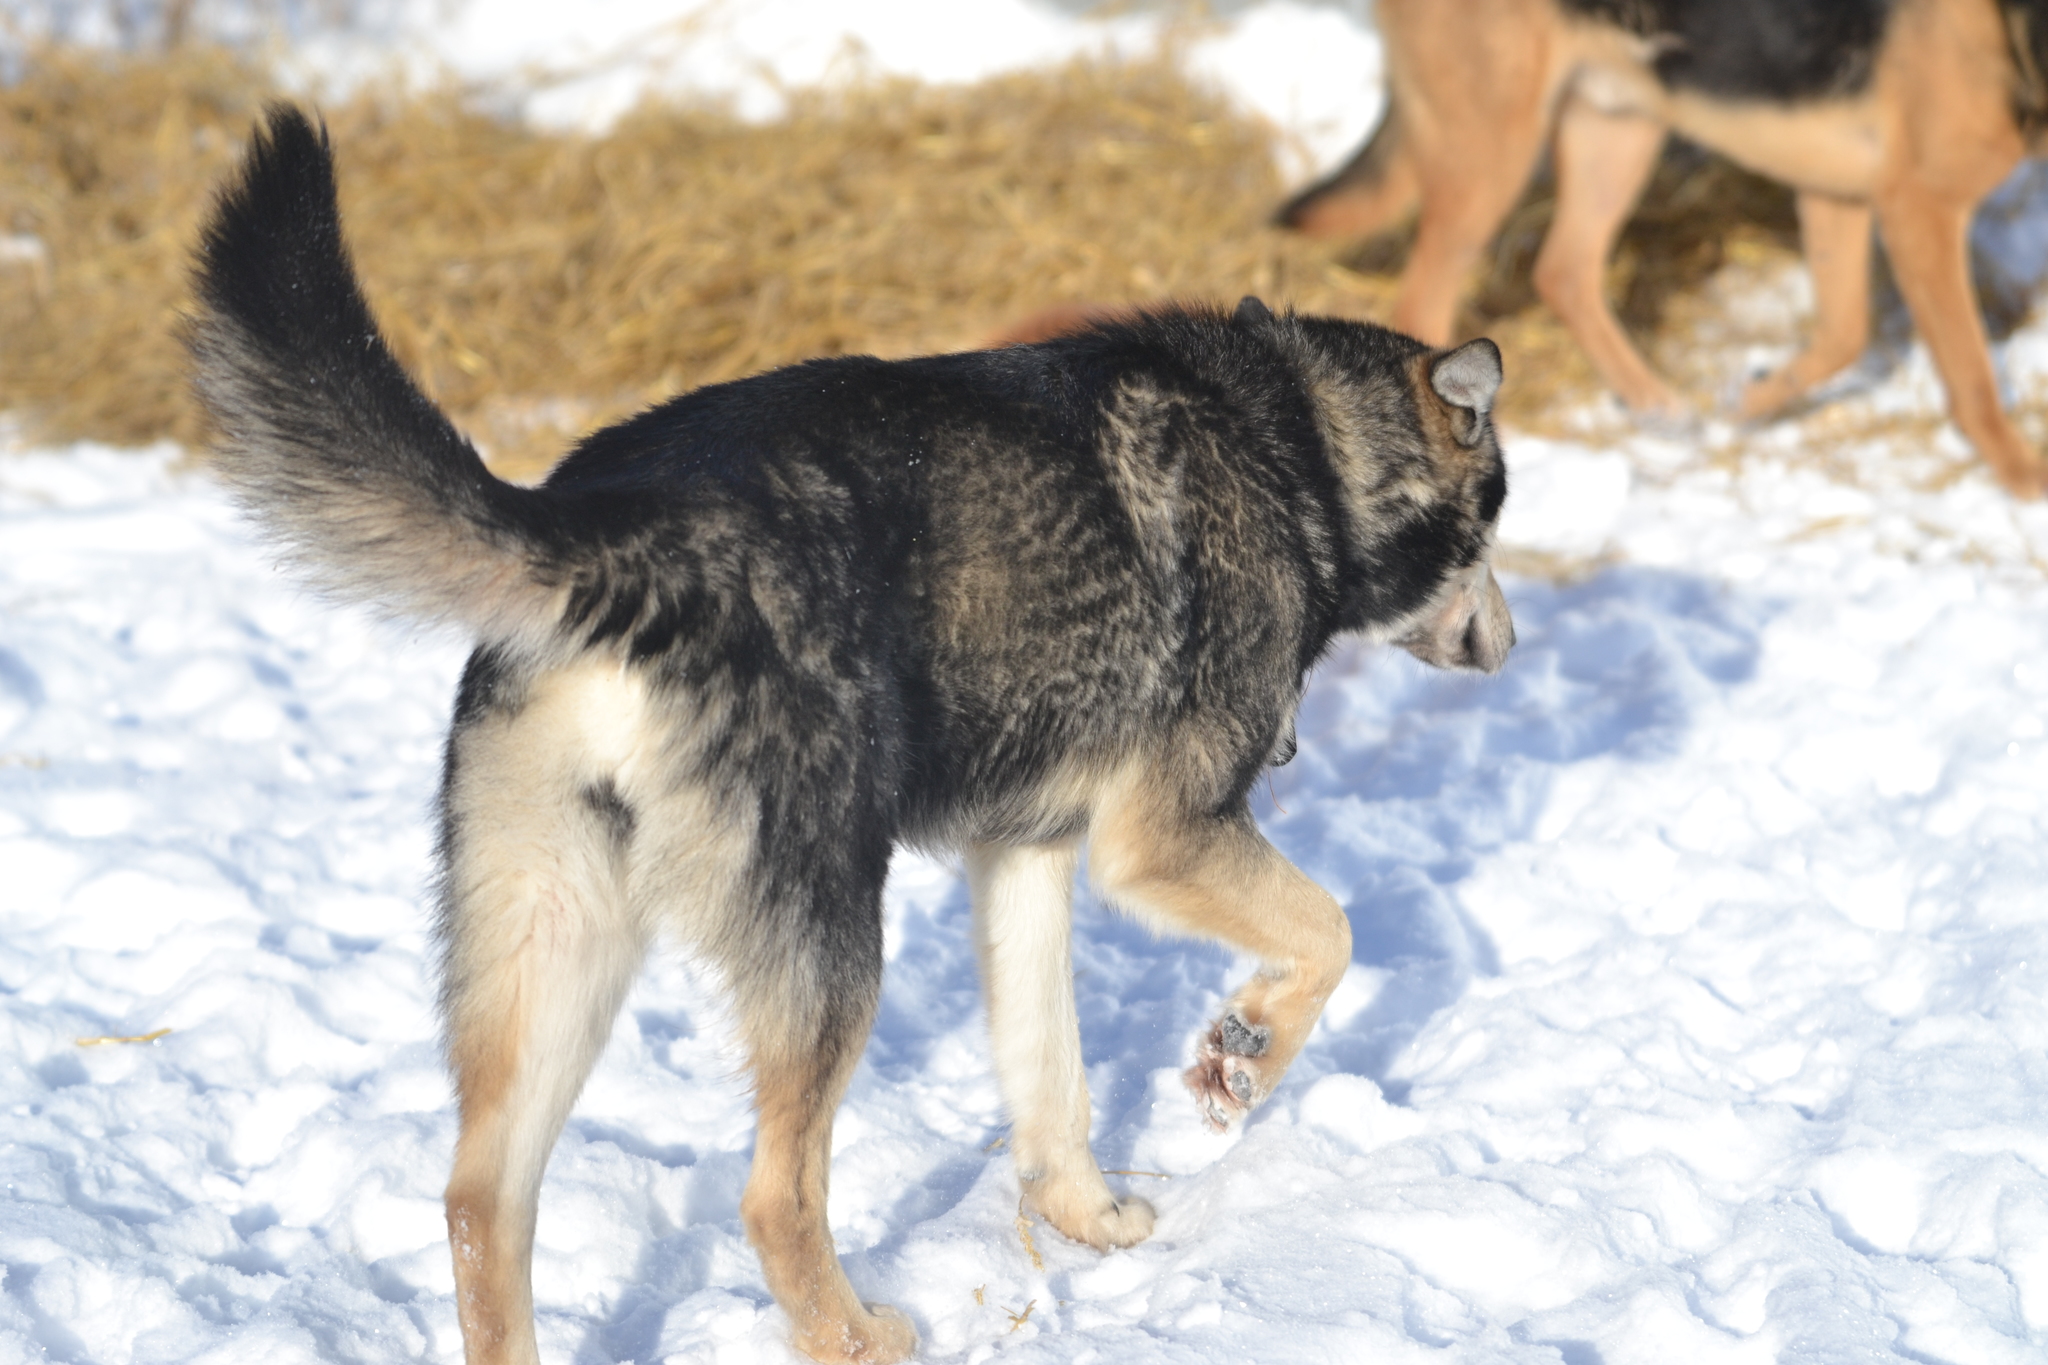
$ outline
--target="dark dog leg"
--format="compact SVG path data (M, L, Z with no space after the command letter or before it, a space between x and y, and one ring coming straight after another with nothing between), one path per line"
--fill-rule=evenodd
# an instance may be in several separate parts
M1115 1200L1105 1183L1089 1147L1090 1108L1073 993L1071 958L1071 892L1079 849L1065 844L1033 847L973 846L967 860L995 1064L1012 1122L1011 1149L1022 1187L1031 1206L1064 1235L1100 1249L1134 1244L1150 1234L1154 1220L1153 1208L1143 1199Z
M1605 294L1606 267L1616 240L1653 169L1667 132L1662 125L1641 117L1608 115L1576 98L1568 98L1561 113L1554 142L1557 180L1556 211L1535 264L1533 280L1538 292L1576 338L1603 377L1633 412L1675 418L1685 412L1685 403L1647 364L1615 317Z
M1761 419L1777 413L1816 386L1856 361L1868 345L1870 326L1870 263L1873 214L1869 204L1803 191L1797 198L1803 253L1816 292L1813 336L1804 350L1783 368L1745 387L1739 412L1746 419Z
M1212 938L1260 958L1262 968L1231 997L1201 1046L1186 1079L1206 1120L1221 1130L1270 1095L1301 1047L1350 961L1352 931L1336 901L1287 861L1264 839L1244 804L1221 814L1196 813L1200 806L1151 794L1169 788L1154 774L1151 781L1127 786L1122 798L1100 811L1090 841L1091 870L1107 896L1170 931Z
M775 956L790 961L731 963L732 984L750 1050L758 1114L755 1156L740 1212L770 1289L791 1320L793 1345L807 1356L825 1362L896 1362L910 1358L918 1342L911 1323L890 1307L862 1305L838 1261L826 1214L834 1114L862 1052L879 996L881 976L881 879L856 891L845 889L856 877L818 876L818 885L839 884L847 904L813 907L793 941L776 944ZM780 851L791 867L826 868L845 861L826 851L808 859ZM763 907L764 918L784 920L784 907Z

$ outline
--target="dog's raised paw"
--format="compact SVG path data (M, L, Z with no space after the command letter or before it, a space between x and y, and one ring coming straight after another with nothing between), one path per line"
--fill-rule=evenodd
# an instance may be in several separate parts
M1263 1070L1257 1063L1271 1048L1272 1032L1268 1027L1249 1023L1233 1012L1227 1012L1216 1021L1198 1049L1196 1062L1183 1076L1207 1124L1221 1132L1250 1111L1265 1095Z

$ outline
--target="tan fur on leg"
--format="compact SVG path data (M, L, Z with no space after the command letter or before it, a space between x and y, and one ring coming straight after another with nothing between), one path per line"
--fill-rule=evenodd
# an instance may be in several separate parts
M1642 117L1606 114L1580 98L1568 98L1560 113L1553 147L1557 179L1556 212L1538 255L1533 276L1538 293L1583 346L1596 368L1629 408L1637 413L1670 418L1684 415L1685 403L1649 366L1616 319L1605 293L1606 266L1617 238L1652 171L1667 134L1662 124Z
M608 1037L616 1011L644 954L647 935L628 910L616 832L585 796L600 775L608 781L631 756L637 696L613 668L569 671L539 679L523 711L486 719L459 735L448 802L451 830L443 999L460 1119L456 1156L446 1198L460 1317L469 1365L529 1365L537 1359L532 1323L530 1267L537 1201L546 1161L573 1102Z
M1946 202L1913 186L1879 197L1880 224L1896 267L1895 275L1921 337L1926 342L1948 394L1951 415L1966 438L1983 454L1998 481L2017 497L2038 498L2048 486L2048 466L2017 429L2001 404L1983 323L1968 276L1967 233L1972 203Z
M806 1055L798 1039L762 1019L750 1020L759 1115L753 1168L741 1205L742 1220L759 1255L770 1290L791 1317L793 1345L812 1359L827 1362L900 1362L914 1355L918 1336L908 1320L888 1306L864 1306L855 1295L836 1256L826 1213L833 1116L857 1062L867 1023L863 1020L851 1048L837 1048L829 1036L824 1046Z
M1150 781L1130 784L1102 810L1090 836L1091 869L1105 895L1169 930L1215 939L1260 958L1262 968L1232 996L1201 1046L1186 1079L1207 1121L1220 1130L1244 1115L1270 1094L1293 1061L1350 961L1351 933L1348 921L1332 897L1290 864L1261 835L1246 808L1215 815L1195 814L1150 792L1171 791L1170 781L1149 773Z
M1739 413L1748 420L1772 416L1858 359L1868 344L1870 325L1870 268L1873 215L1869 205L1804 191L1796 197L1803 249L1815 292L1814 333L1806 348L1785 367L1745 387Z
M1522 191L1538 159L1564 73L1556 69L1551 26L1522 17L1543 8L1529 0L1486 0L1453 24L1442 23L1434 12L1438 0L1380 5L1378 17L1396 36L1410 64L1389 73L1399 88L1407 157L1420 182L1418 228L1390 324L1438 348L1451 342L1458 301L1485 246Z
M1144 1199L1115 1200L1104 1182L1088 1144L1090 1111L1071 979L1071 891L1079 850L1071 844L1029 847L973 846L967 861L995 1064L1013 1125L1010 1145L1027 1203L1065 1236L1101 1249L1134 1244L1151 1234L1155 1213Z

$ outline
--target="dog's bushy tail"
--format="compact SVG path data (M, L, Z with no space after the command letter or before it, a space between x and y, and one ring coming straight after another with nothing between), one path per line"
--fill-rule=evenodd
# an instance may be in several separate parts
M279 103L255 135L237 179L220 193L196 255L195 315L188 331L198 392L220 433L215 469L318 587L410 617L458 623L484 638L512 639L553 625L555 593L545 568L543 493L503 483L488 472L474 449L412 381L385 343L361 293L341 233L331 152L325 132L296 108Z

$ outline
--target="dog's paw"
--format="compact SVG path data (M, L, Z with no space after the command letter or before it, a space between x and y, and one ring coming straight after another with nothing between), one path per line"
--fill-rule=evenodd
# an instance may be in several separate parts
M813 1360L838 1365L896 1365L915 1357L919 1342L915 1328L899 1310L885 1304L869 1304L851 1320L843 1323L820 1322L814 1330L793 1340L798 1350Z
M1150 1236L1157 1216L1150 1203L1134 1195L1128 1199L1097 1200L1084 1210L1067 1207L1056 1209L1037 1199L1030 1201L1032 1208L1065 1238L1101 1250L1115 1250L1120 1246L1135 1246Z
M1228 1011L1215 1023L1198 1049L1196 1062L1183 1076L1205 1120L1214 1130L1223 1131L1263 1100L1270 1087L1259 1061L1271 1048L1271 1029L1246 1022L1236 1014Z

